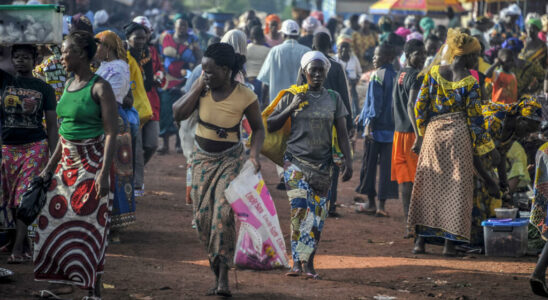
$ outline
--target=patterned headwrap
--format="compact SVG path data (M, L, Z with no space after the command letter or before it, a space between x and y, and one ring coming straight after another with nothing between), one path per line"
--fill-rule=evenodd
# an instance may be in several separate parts
M79 30L84 31L91 32L89 33L93 34L93 26L90 20L84 15L80 13L79 13L71 17L71 26L70 30L73 31Z
M270 29L269 25L271 21L277 21L279 27L281 24L281 20L279 16L275 14L271 14L267 16L265 20L265 27L264 32L265 34L269 34L270 33Z
M341 33L337 39L337 46L339 46L343 43L345 42L349 44L352 44L352 40L351 36L347 35L342 35Z
M449 46L449 50L451 57L467 55L473 53L479 53L481 50L481 45L477 39L465 33L460 32L451 28L448 30L447 41L447 45Z
M97 34L95 37L99 40L102 47L106 47L108 49L116 51L117 58L128 62L127 53L123 45L122 41L117 34L109 30L107 30Z
M537 121L542 121L542 107L535 96L531 95L525 95L520 98L517 110L520 116L526 118Z

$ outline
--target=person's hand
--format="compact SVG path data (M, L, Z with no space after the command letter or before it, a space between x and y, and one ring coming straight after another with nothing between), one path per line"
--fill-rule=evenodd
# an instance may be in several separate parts
M96 177L95 187L97 195L98 195L99 199L108 195L109 191L108 175L103 171L101 170Z
M132 96L126 95L123 100L122 105L123 108L125 109L129 109L133 107L133 104L134 100Z
M306 101L306 94L304 93L299 93L295 95L291 104L290 105L292 111L293 111L299 108L300 104Z
M421 147L422 147L423 137L419 137L421 136L417 137L411 149L415 154L419 155Z
M345 163L343 166L343 172L342 181L345 182L351 179L353 174L352 161L352 160L347 158L345 159Z
M490 196L495 197L500 197L500 190L499 186L496 181L490 180L486 183L486 185L487 189Z
M256 157L250 157L249 159L254 166L255 168L255 173L258 173L260 171L261 167L261 165L259 159Z
M496 149L495 149L491 151L491 157L493 165L498 166L501 160L501 156L498 150Z
M364 130L364 134L366 138L372 138L372 128L370 124L366 125L366 126Z
M499 66L500 66L502 62L501 61L498 57L496 59L495 57L494 64L494 65Z
M360 117L360 115L357 115L354 120L354 124L357 125L358 125Z

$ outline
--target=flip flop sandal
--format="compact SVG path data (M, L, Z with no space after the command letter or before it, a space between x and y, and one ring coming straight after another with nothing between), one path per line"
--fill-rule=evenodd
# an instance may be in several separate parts
M30 261L30 259L24 256L16 256L13 254L8 258L7 263L8 264L20 264L25 263Z
M8 244L5 245L1 247L0 248L0 254L10 254L11 252L12 251L8 248L10 248Z
M61 298L52 292L48 290L41 290L35 295L38 297L42 299L63 299Z
M285 276L290 277L297 277L302 275L302 271L298 270L292 270L288 272L285 275Z
M384 217L388 218L389 216L389 214L385 211L381 210L377 210L375 214L376 217Z
M530 278L529 280L531 288L534 294L544 297L548 297L548 293L545 282L542 281L542 280L535 278Z
M321 280L321 276L320 278L319 274L307 273L306 273L306 279L319 280Z
M217 290L216 293L217 296L219 296L223 297L228 298L232 297L232 295L230 291L231 290Z

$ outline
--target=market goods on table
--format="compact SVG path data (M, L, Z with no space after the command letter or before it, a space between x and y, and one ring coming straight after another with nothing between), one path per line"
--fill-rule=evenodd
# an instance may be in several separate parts
M63 32L63 15L64 7L57 5L0 5L0 44L8 45L17 44L61 44Z

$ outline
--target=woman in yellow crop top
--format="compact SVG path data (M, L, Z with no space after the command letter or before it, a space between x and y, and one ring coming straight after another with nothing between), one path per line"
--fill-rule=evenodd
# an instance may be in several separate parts
M259 155L264 139L264 133L259 106L256 95L246 87L236 82L234 78L242 69L245 62L245 57L234 52L234 48L226 43L216 43L208 47L202 60L203 73L193 85L190 91L173 105L174 117L178 122L187 118L197 109L199 117L195 140L195 147L192 159L192 183L191 196L194 206L196 227L200 238L208 250L209 261L216 278L214 287L207 293L212 295L231 296L228 284L228 270L233 261L236 237L234 216L230 205L223 195L231 180L237 176L244 162L243 147L239 135L241 118L246 115L253 132L249 160L254 164L257 172L260 168Z

